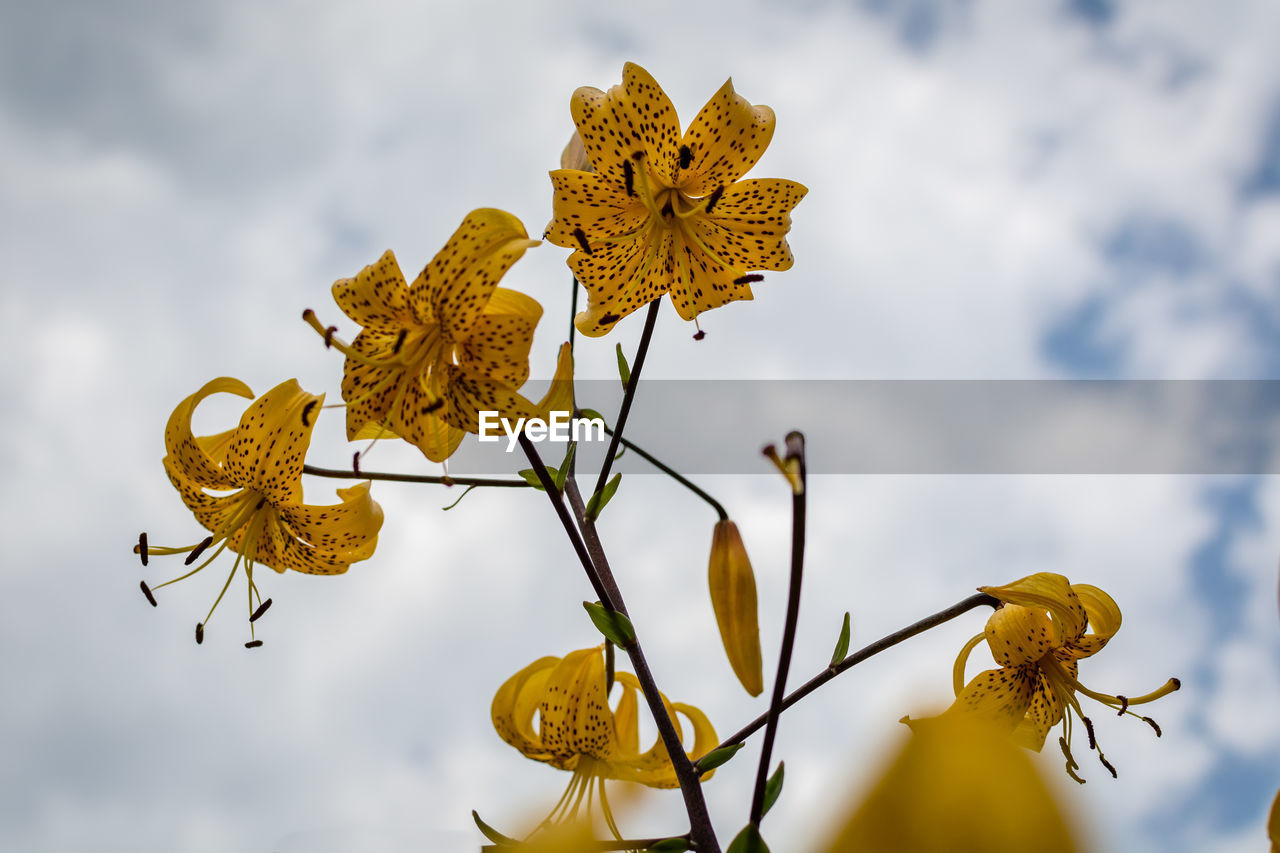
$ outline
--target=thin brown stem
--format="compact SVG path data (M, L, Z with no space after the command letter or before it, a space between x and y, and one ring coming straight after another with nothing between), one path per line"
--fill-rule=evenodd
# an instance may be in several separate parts
M625 426L638 384L652 336L660 304L660 299L655 299L649 304L642 333L633 362L609 447L592 494L597 495L601 493L607 481Z
M531 485L523 479L490 479L486 478L416 475L397 473L373 472L361 470L352 470L330 469L304 464L302 473L314 476L340 479L369 480L431 484L473 486L485 486L505 488L527 488Z

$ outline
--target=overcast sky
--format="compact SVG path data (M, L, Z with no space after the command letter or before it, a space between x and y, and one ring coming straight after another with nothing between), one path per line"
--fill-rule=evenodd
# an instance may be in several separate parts
M579 602L593 595L541 495L479 490L444 515L456 491L376 484L387 519L376 556L336 579L258 574L275 607L258 625L264 648L246 652L241 597L231 592L197 648L192 639L230 564L164 590L154 611L136 587L179 573L172 559L141 568L129 550L143 528L155 544L189 545L202 535L161 470L163 424L177 402L216 375L238 376L259 393L290 377L336 401L341 362L298 317L307 306L352 335L328 288L393 248L406 271L425 264L471 208L503 207L539 236L550 216L549 170L572 130L568 99L578 85L613 86L630 59L656 76L686 123L725 80L779 116L774 142L751 176L798 179L811 189L793 215L794 270L766 276L754 299L703 315L704 341L664 305L646 375L665 379L1280 379L1280 7L1271 0L1196 2L895 0L705 3L200 3L54 1L0 6L0 294L8 346L3 382L5 593L0 600L0 849L311 853L475 850L470 809L509 830L555 804L568 775L524 758L496 738L487 709L500 683L532 660L597 643ZM796 684L825 665L846 609L858 646L966 596L974 587L1048 570L1108 589L1124 610L1124 627L1106 651L1081 667L1094 690L1139 694L1178 674L1185 689L1150 708L1165 734L1098 712L1099 736L1120 778L1082 757L1087 786L1069 783L1052 748L1040 761L1100 851L1257 850L1280 777L1279 482L1275 476L1026 476L819 476L811 487L809 562L793 674ZM974 613L848 673L785 715L775 755L787 762L787 788L763 828L774 849L812 853L903 728L896 720L946 705L954 654L983 623ZM714 513L661 477L628 475L600 527L658 680L672 699L700 705L727 735L764 709L741 692L722 656L704 584ZM786 585L787 495L762 474L703 479L739 522L757 571L767 672L776 659ZM534 376L548 376L569 321L567 251L546 244L527 253L503 283L537 297L547 311L534 343ZM724 840L745 821L759 744L755 740L706 787ZM633 350L642 323L636 317L578 348L579 376L611 378L615 342ZM656 792L622 820L632 834L683 831L678 794ZM318 426L310 461L339 467L351 458L335 411ZM365 465L435 473L420 455L382 444ZM229 397L200 412L198 432L228 428L240 414ZM696 422L634 435L659 455ZM307 480L308 500L330 504L336 482Z

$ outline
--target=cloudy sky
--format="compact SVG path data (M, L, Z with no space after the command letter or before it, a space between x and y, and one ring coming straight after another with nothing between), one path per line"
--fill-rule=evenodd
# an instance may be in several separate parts
M571 132L568 97L581 84L608 88L634 60L660 80L686 122L728 76L749 100L775 108L778 133L753 175L795 178L812 190L793 215L794 270L768 276L754 299L704 315L705 341L664 306L646 376L668 379L1280 379L1280 8L1270 0L1184 2L911 0L608 4L226 2L218 4L57 0L0 7L0 294L8 346L3 382L5 594L0 601L0 848L13 850L363 852L476 849L471 808L506 829L550 809L568 778L507 748L488 723L492 692L523 665L598 641L578 603L591 592L541 495L478 490L446 515L440 487L376 486L387 517L377 555L340 578L262 575L274 606L251 653L238 601L227 600L197 648L191 633L222 585L216 569L163 591L154 611L137 591L179 572L159 557L144 571L129 550L143 528L157 544L187 545L202 536L160 469L163 424L176 403L214 376L238 376L260 392L290 377L335 399L341 363L298 318L306 306L339 323L328 287L393 249L407 270L423 265L473 207L509 209L537 236L550 216L549 170ZM1265 811L1280 782L1280 643L1276 607L1280 482L1274 475L817 476L813 480L808 575L793 673L797 682L824 666L846 609L857 646L960 599L977 586L1050 570L1108 589L1124 609L1124 630L1081 674L1093 689L1134 695L1179 674L1185 689L1152 708L1165 736L1100 712L1099 735L1120 778L1082 759L1087 786L1072 785L1048 750L1041 763L1099 850L1260 850ZM850 672L786 715L774 755L787 761L787 787L764 829L775 850L814 851L902 730L896 721L947 702L953 654L983 623L974 613ZM714 514L660 476L627 476L601 527L657 678L671 698L700 705L726 735L763 710L738 688L721 654L703 580ZM741 526L759 578L766 661L775 660L786 586L787 500L782 485L747 458L737 475L704 478ZM533 373L548 376L570 312L566 251L547 245L529 252L505 281L543 303ZM759 744L755 741L706 788L718 829L728 838L744 822ZM678 795L657 793L636 806L623 828L638 834L682 831ZM612 377L614 342L634 348L639 319L578 348L580 376ZM339 467L351 457L334 411L318 427L310 461ZM438 472L417 454L379 445L366 467ZM699 424L688 418L635 436L659 454ZM196 421L203 433L225 428L239 416L234 402L213 400ZM832 434L832 420L809 410L794 427ZM308 499L330 503L335 482L307 481Z

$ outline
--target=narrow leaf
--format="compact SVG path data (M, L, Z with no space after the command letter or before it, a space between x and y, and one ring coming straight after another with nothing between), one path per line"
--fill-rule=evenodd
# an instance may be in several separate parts
M749 824L736 836L728 848L727 853L769 853L769 849L763 840L757 827Z
M850 642L850 612L845 612L841 632L833 653L830 664L833 667L840 663L847 655Z
M630 380L630 369L621 344L616 344L616 350L619 374L623 386L626 387Z
M527 469L522 469L516 473L534 488L540 491L545 491L540 480L537 475L534 469L531 468Z
M598 602L589 602L583 601L583 605L595 626L606 638L621 648L628 648L635 642L635 632L630 620L623 614L617 611L608 610Z
M724 764L730 760L740 749L744 747L746 743L738 743L717 749L703 756L696 762L699 775Z
M518 846L520 842L502 834L483 821L475 810L472 810L472 817L477 826L486 837L495 844L501 846Z
M617 473L606 484L600 492L592 496L586 507L586 515L593 520L597 519L603 509L615 494L620 484L622 473Z
M778 798L782 790L784 779L785 762L779 762L777 769L766 782L763 804L762 817L769 811Z
M568 474L571 468L576 449L576 442L571 441L568 446L564 459L558 470L554 469L548 469L553 472L553 479L559 492L563 493Z
M448 511L456 507L467 494L477 486L473 484L467 487L457 499L449 505L442 508L443 511Z
M588 408L578 409L579 416L584 419L605 421L603 415L596 410Z

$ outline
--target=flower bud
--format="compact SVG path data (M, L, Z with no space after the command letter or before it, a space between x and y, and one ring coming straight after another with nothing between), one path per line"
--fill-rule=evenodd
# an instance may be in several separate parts
M575 131L561 155L560 164L562 169L571 169L590 172L594 170L590 159L587 154L581 136Z
M709 563L709 584L712 604L728 659L742 686L754 697L763 691L762 664L757 611L757 594L753 570L736 524L726 518L715 525Z

